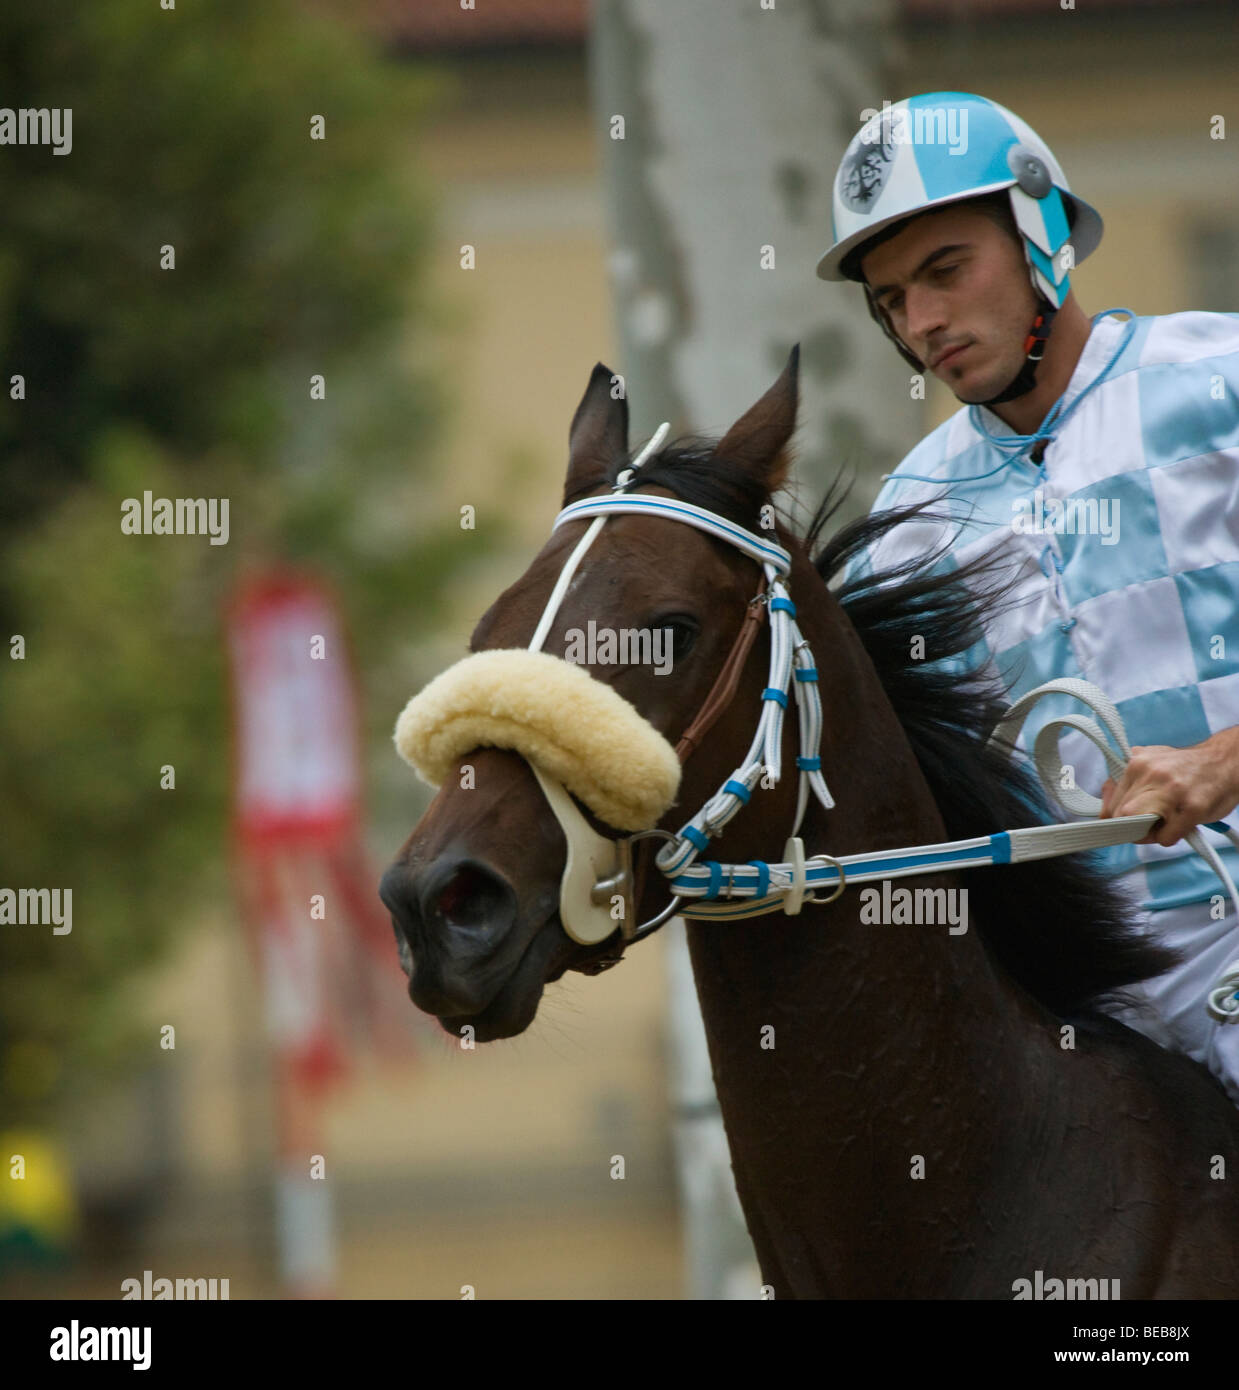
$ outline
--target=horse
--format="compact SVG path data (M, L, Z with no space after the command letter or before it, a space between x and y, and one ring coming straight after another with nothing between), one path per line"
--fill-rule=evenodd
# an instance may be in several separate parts
M1239 1218L1227 1184L1239 1161L1239 1114L1209 1072L1113 1018L1129 986L1163 972L1177 957L1144 933L1091 855L928 873L906 881L923 890L967 891L969 929L871 919L854 888L806 899L803 910L746 920L686 921L687 941L739 1198L769 1298L946 1299L1049 1297L1228 1298L1239 1296ZM918 507L868 515L821 539L841 501L833 484L803 534L772 502L789 475L798 403L798 346L775 383L718 441L692 434L655 450L632 475L626 399L599 362L571 423L563 506L614 491L679 501L756 535L773 535L790 556L789 583L821 692L820 759L834 803L811 797L800 835L835 856L938 842L1051 819L1038 786L1010 745L987 738L1007 709L1002 694L976 672L961 677L933 659L967 652L1003 591L976 562L951 571L934 555L885 573L851 565ZM640 932L587 937L565 930L560 898L569 843L537 765L499 741L463 752L381 881L413 1002L451 1034L485 1042L519 1035L533 1021L545 986L572 970L593 974L617 964ZM585 661L582 677L618 695L669 743L679 737L680 785L655 829L673 832L742 758L764 697L772 624L749 624L759 566L751 556L666 514L609 515L547 629L544 659L558 663L573 630L663 629L673 647L670 674L643 662ZM591 522L573 518L557 528L527 570L478 621L466 657L527 647L563 570ZM796 809L795 777L759 787L720 834L718 856L732 865L777 858ZM632 912L655 923L670 915L652 844L633 845ZM617 830L574 794L572 804L596 835L614 841Z

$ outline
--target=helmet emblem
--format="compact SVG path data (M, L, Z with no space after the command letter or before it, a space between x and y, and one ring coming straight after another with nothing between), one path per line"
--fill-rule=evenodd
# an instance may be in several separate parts
M881 191L891 168L894 153L893 144L885 140L877 140L867 144L863 139L845 162L839 173L839 194L843 201L852 211L863 212L869 209Z

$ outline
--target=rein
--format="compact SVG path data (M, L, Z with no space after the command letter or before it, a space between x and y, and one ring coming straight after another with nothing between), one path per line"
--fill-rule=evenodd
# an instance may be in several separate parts
M596 834L564 788L531 765L567 838L568 852L561 888L561 918L570 937L582 944L599 944L619 930L617 950L588 963L587 974L618 964L626 945L653 932L674 914L696 921L740 920L777 911L797 916L805 903L831 903L849 885L950 870L1035 860L1139 840L1159 818L1153 814L1097 819L1101 800L1077 788L1061 787L1060 731L1071 727L1089 738L1104 754L1111 777L1120 777L1132 753L1117 709L1099 688L1075 678L1052 680L1018 699L990 736L990 744L1012 743L1036 702L1049 694L1066 694L1083 702L1100 720L1118 752L1093 719L1073 714L1049 721L1036 735L1033 758L1043 786L1068 812L1093 817L1082 822L1006 830L975 838L836 858L824 852L807 857L799 832L811 794L828 811L835 805L820 768L822 716L816 666L787 588L792 556L784 547L712 512L677 499L627 493L644 461L659 447L670 426L664 423L630 466L621 472L610 495L571 503L558 514L553 527L589 517L592 523L565 563L528 648L541 649L575 571L609 515L639 513L682 522L733 546L761 566L763 578L715 684L675 750L682 764L731 702L764 613L771 627L769 673L755 734L745 758L701 809L675 832L654 829L615 840ZM781 861L726 864L700 857L760 785L770 789L780 781L783 720L791 697L796 702L801 750L795 761L799 777L797 808ZM666 840L654 861L673 895L667 908L644 924L632 925L628 909L635 901L632 846L643 838ZM1216 1021L1239 1023L1239 962L1226 966L1207 998L1207 1011ZM1185 838L1218 875L1239 913L1239 894L1222 860L1197 830ZM1239 848L1239 833L1219 822L1210 824ZM623 900L619 922L606 909L617 896Z

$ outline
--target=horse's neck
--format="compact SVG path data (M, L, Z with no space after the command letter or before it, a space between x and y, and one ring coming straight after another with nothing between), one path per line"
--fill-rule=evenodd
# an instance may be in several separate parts
M770 1171L773 1144L783 1165L832 1183L853 1202L876 1185L886 1201L896 1171L907 1181L912 1156L993 1137L995 1101L1005 1087L1019 1084L1036 1012L991 966L972 922L964 934L951 934L948 924L900 925L861 922L862 888L851 887L831 906L806 906L798 917L773 914L741 923L689 925L689 942L718 1088L737 1166ZM800 622L816 658L823 706L822 768L837 807L828 813L814 800L802 831L806 855L827 852L835 856L940 841L947 835L927 783L859 639L843 618L805 600L814 580L798 577ZM791 816L773 823L756 815L734 843L718 843L721 860L780 859ZM892 882L890 886L967 888L966 874ZM784 768L792 792L797 721L789 711ZM754 690L744 703L754 709L760 696Z

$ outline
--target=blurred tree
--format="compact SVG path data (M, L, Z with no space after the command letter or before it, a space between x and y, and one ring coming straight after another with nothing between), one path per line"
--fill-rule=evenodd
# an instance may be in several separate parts
M423 499L448 399L420 348L446 321L423 285L432 228L427 194L411 155L435 82L372 52L352 29L285 0L216 0L210 5L80 5L66 0L0 10L0 90L14 107L72 108L72 152L60 156L46 146L0 147L5 187L0 209L0 615L0 885L73 888L73 930L0 925L0 1116L10 1123L41 1119L73 1079L86 1084L130 1056L139 1024L129 983L212 896L227 901L228 701L219 627L220 603L242 567L283 558L330 575L352 621L360 656L387 695L403 643L428 630L445 585L494 538L482 526L465 547L454 517L439 525ZM121 502L148 489L157 497L229 497L231 540L121 534ZM176 766L176 790L160 790L162 765ZM392 701L375 718L386 734L397 706ZM325 399L311 399L311 374L325 378ZM25 659L12 660L11 635L24 638ZM10 398L13 376L24 377L25 399ZM160 268L165 246L175 250L175 269ZM323 117L325 138L311 139L313 117Z
M406 71L377 62L349 29L315 20L293 3L252 6L237 0L164 12L146 5L79 6L68 0L47 0L39 6L15 6L0 17L0 87L13 104L73 109L72 151L59 157L46 146L5 148L5 196L0 211L0 361L27 379L27 400L0 416L3 480L10 524L56 503L64 486L87 478L92 447L102 429L129 421L187 458L226 442L247 457L272 453L287 427L287 411L308 393L308 382L290 368L346 374L380 334L397 332L417 299L418 273L430 229L426 201L405 169L411 131L431 88ZM424 425L428 404L424 383L409 381L397 399L406 429ZM176 270L160 268L165 245L175 252ZM325 139L311 139L312 117L325 121Z

